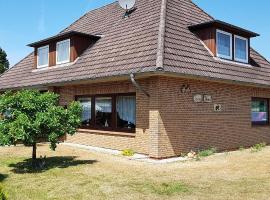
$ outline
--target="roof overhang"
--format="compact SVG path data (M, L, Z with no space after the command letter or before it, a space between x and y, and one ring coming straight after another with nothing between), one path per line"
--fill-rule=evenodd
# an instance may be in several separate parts
M48 44L49 43L54 41L58 41L62 39L68 38L72 36L78 36L91 38L96 40L100 39L100 36L98 35L93 35L80 32L76 31L69 31L67 32L61 33L51 37L35 42L27 45L27 46L32 47L37 47Z
M212 27L221 28L225 29L224 28L233 32L238 32L246 36L252 38L250 37L255 37L259 36L259 34L242 28L225 22L218 20L212 20L210 21L194 25L189 26L188 28L192 31L196 31L207 28Z

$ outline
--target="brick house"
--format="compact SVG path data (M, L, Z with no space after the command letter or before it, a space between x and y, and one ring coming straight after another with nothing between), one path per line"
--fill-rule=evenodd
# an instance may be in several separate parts
M83 16L57 35L28 45L34 48L33 52L0 77L0 91L28 88L53 91L60 94L60 105L65 106L75 99L83 104L82 126L74 137L67 137L67 142L122 150L129 148L154 158L161 158L177 156L184 152L212 147L222 150L235 149L241 146L250 146L256 143L265 142L270 143L269 109L270 89L270 63L250 46L250 40L258 34L230 24L214 19L189 0L137 0L135 8L130 11L128 17L123 17L125 12L116 2L89 12Z

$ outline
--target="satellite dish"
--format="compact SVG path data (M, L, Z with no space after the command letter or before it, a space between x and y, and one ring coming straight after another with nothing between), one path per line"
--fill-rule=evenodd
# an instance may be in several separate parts
M134 7L136 0L118 0L119 5L123 8L123 9L128 10L132 9Z

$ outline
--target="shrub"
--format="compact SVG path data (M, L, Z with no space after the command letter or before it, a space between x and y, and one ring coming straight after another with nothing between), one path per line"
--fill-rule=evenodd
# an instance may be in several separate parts
M3 190L1 186L0 187L0 200L7 200L7 196L5 192Z
M262 149L266 147L266 143L258 143L260 144L255 144L255 145L251 147L251 152L254 152L252 153L257 152L258 152L262 150Z
M199 151L197 155L199 156L197 157L207 157L212 155L216 153L217 152L216 148L212 148L214 147L208 149L200 151Z
M136 153L134 151L130 149L125 149L127 150L123 150L122 153L123 156L127 156L130 157L134 155Z

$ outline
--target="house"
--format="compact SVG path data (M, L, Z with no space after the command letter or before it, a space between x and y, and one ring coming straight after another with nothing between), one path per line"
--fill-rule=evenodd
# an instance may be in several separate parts
M55 36L30 44L34 48L33 52L0 77L0 91L28 88L53 91L60 94L60 105L65 106L75 99L83 104L82 125L75 136L67 137L67 142L121 150L129 148L157 159L176 156L188 151L214 147L221 151L247 146L262 142L270 143L269 105L270 93L270 63L250 46L250 40L260 35L251 31L214 19L198 7L190 0L137 0L135 8L124 18L125 11L116 2L89 12L76 21L60 33Z

